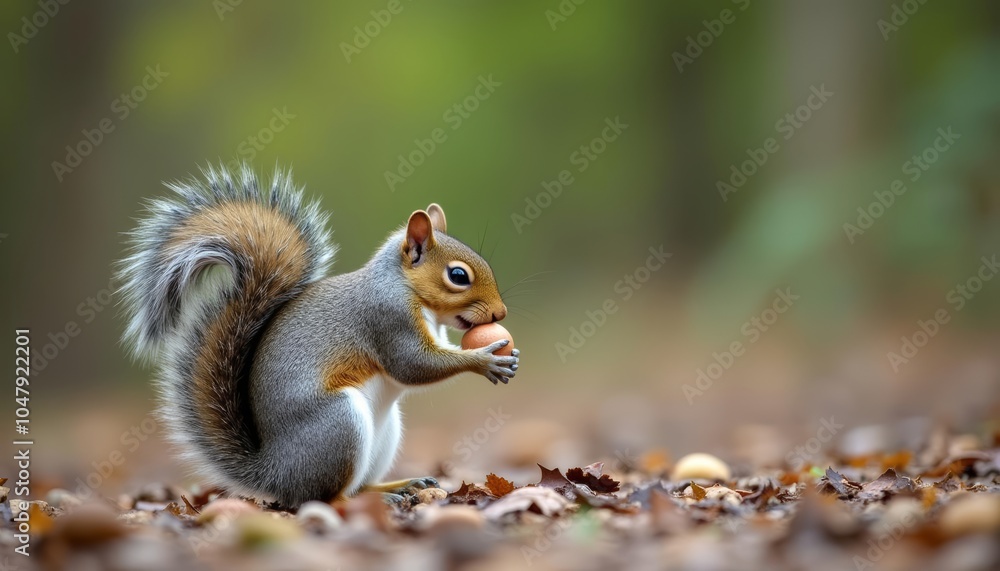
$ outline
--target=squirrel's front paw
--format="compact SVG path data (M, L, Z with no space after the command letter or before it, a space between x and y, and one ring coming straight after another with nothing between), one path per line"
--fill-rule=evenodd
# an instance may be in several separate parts
M512 354L508 356L502 355L495 355L494 352L508 345L510 341L506 339L502 339L475 351L483 358L483 367L479 372L495 385L500 382L507 384L515 375L519 365L519 349L513 349Z

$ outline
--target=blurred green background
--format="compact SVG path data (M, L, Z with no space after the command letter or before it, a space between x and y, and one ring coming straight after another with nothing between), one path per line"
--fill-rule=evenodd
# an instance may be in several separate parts
M118 343L123 324L102 294L143 198L165 194L162 182L192 175L208 162L250 160L261 173L292 165L297 180L330 211L340 252L335 271L361 266L385 235L431 201L445 205L451 233L489 252L502 288L529 278L510 293L508 325L524 355L521 372L511 386L495 388L474 376L410 399L408 457L419 455L422 431L433 432L446 456L456 435L481 425L486 409L501 405L518 420L538 421L587 434L590 454L607 455L626 446L719 449L735 425L765 421L807 426L834 412L861 424L916 414L942 415L969 431L998 413L1000 279L987 283L911 361L894 371L887 356L940 308L954 309L945 296L1000 248L1000 4L993 2L754 1L586 2L264 2L71 2L49 17L37 1L4 2L0 29L8 33L0 116L7 139L0 220L4 324L32 329L35 352L58 342L70 321L80 330L35 369L33 404L35 428L79 453L79 460L40 450L45 466L68 471L115 445L119 433L151 410L150 371L128 361ZM705 394L688 404L683 388L734 341L748 341L740 326L770 305L778 287L802 296ZM898 178L908 189L852 243L843 230ZM771 136L779 145L735 193L721 197L718 186ZM644 264L650 247L661 247L673 256L626 300L615 283ZM385 178L437 128L447 136L404 181L390 187ZM617 307L578 351L561 358L558 349L609 298ZM961 135L912 183L903 164L932 146L941 128ZM107 131L70 172L54 165L101 127ZM528 207L566 169L574 180L536 212ZM593 143L616 118L627 125L614 141ZM799 125L787 141L780 122L799 108ZM834 94L804 112L814 87ZM483 77L495 83L475 96Z

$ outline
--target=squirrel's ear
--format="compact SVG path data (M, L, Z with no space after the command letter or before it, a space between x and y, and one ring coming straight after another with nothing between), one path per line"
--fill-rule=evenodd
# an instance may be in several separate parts
M433 229L445 233L447 232L446 219L445 214L442 207L436 203L432 203L427 209L426 211L431 220Z
M422 210L417 210L410 217L407 225L405 241L402 246L404 254L410 258L412 264L415 266L422 262L426 252L434 246L433 226L431 218L428 213Z

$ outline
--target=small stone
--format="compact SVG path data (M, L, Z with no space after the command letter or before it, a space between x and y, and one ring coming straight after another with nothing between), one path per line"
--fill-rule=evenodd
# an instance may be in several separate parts
M343 520L339 514L328 504L317 501L311 501L300 506L296 518L305 525L315 525L323 530L330 531L341 528L344 524Z
M416 495L420 504L429 504L443 499L447 497L447 492L440 488L427 488L418 491Z
M731 479L731 472L729 466L717 457L703 453L694 453L683 457L676 464L671 474L671 479L676 481L691 480L705 480L723 481Z
M940 527L946 535L954 536L979 533L989 533L1000 529L1000 496L986 493L966 493L954 498L943 510L940 517Z
M422 527L429 532L436 533L448 530L473 528L477 529L483 527L484 519L480 511L471 506L463 505L454 505L438 506L434 505L425 510Z
M260 512L242 516L235 522L239 544L249 547L286 543L296 539L301 535L302 530L293 520L280 517L272 513Z
M212 502L203 508L197 518L198 523L206 523L211 522L218 518L225 518L231 520L245 514L252 514L261 511L253 504L246 501L234 498L222 498Z

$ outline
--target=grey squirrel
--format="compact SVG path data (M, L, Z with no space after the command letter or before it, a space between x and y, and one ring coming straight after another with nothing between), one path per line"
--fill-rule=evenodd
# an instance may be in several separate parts
M507 357L493 354L509 342L503 339L480 349L463 350L448 342L445 325L461 330L503 319L507 312L490 265L471 248L447 234L445 211L436 204L412 213L404 227L392 233L364 266L354 272L325 277L336 250L326 229L327 217L294 186L289 172L276 171L268 186L262 186L253 170L244 164L234 172L209 166L201 177L167 185L177 196L152 201L129 237L130 251L119 266L122 301L128 320L125 338L134 355L157 363L160 410L171 439L206 483L237 493L295 506L309 500L331 501L365 491L382 492L389 501L401 501L403 490L436 485L432 477L379 483L391 467L401 441L400 398L410 390L466 372L478 373L496 384L514 377L520 357L516 349Z

